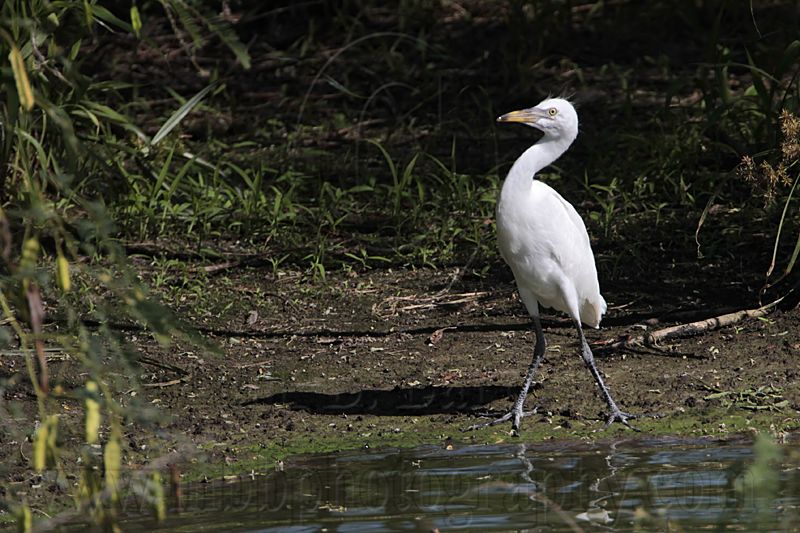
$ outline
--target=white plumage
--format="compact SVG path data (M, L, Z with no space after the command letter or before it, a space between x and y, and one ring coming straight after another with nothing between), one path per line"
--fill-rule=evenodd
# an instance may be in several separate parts
M535 107L509 113L498 118L498 122L519 122L541 130L544 134L541 140L526 150L513 165L503 184L497 206L497 237L501 255L512 269L521 298L533 319L537 339L533 358L520 394L512 410L501 418L471 427L492 425L512 419L512 427L516 431L524 414L523 404L534 375L544 356L546 345L539 317L539 304L568 314L574 321L579 337L582 357L597 383L610 410L608 424L618 421L630 427L627 419L633 417L618 408L596 368L593 356L583 334L581 323L597 328L607 307L600 293L596 268L588 234L583 221L573 206L551 187L534 179L535 174L561 156L578 136L578 118L574 107L563 98L545 99Z
M606 303L600 293L595 264L588 236L583 222L573 207L557 192L546 184L528 179L532 181L527 190L514 194L504 188L497 209L497 235L501 254L512 269L524 302L532 315L531 307L538 302L542 305L568 314L573 317L579 316L584 324L597 328L606 309ZM506 182L512 178L513 170Z

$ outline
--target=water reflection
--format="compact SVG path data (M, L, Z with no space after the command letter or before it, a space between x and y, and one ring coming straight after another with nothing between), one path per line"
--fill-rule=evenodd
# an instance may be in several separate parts
M751 442L725 442L652 439L628 443L472 446L448 450L434 446L390 452L361 451L299 458L288 462L283 470L229 484L203 484L186 491L183 512L158 525L144 518L127 520L125 530L215 531L220 530L272 532L489 531L584 531L588 530L635 531L703 529L718 526L735 530L790 530L800 519L800 473L797 456L780 447L770 459L761 458Z

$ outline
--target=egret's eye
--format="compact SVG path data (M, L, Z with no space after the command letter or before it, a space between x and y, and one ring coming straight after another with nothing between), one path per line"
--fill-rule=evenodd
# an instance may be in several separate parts
M558 111L556 108L549 108L548 111L548 113L550 117L554 117L557 115Z

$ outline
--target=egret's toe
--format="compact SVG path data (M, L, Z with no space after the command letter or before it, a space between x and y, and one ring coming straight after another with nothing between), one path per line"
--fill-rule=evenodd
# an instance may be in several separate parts
M533 415L537 413L538 407L537 407L529 411L523 411L521 408L517 410L515 409L508 412L499 418L475 424L463 429L465 432L493 426L512 420L512 432L517 436L522 418Z
M630 423L629 421L638 417L638 415L627 413L622 411L618 409L614 409L609 414L606 422L605 427L608 427L615 422L621 423L627 427L637 432L641 431Z

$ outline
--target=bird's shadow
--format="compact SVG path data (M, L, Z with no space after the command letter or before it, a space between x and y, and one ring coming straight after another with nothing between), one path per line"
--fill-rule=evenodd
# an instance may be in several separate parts
M284 405L293 410L300 410L315 414L330 414L400 416L442 414L472 413L479 408L499 399L510 398L519 393L519 387L494 385L488 386L440 387L433 386L405 388L397 387L391 390L369 389L351 393L347 392L333 394L304 391L287 391L243 402L242 406L279 404Z

